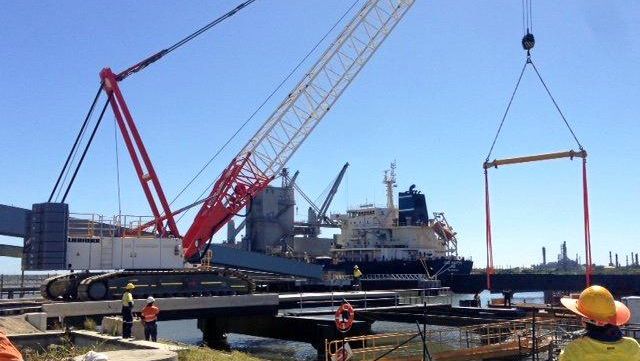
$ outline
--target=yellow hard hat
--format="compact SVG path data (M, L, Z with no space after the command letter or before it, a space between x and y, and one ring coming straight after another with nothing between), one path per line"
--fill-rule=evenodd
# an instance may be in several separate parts
M131 290L135 288L134 284L130 283L128 283L125 288L127 289L125 290Z
M605 287L594 285L582 291L578 299L572 298L562 298L561 303L567 308L573 312L585 318L587 322L593 323L597 325L603 325L610 324L619 326L627 323L631 317L630 310L622 302L615 301L611 293Z

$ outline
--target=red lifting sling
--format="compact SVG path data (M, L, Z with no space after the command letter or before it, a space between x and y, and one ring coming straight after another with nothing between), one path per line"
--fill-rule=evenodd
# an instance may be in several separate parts
M591 257L590 228L587 177L586 162L587 152L583 150L576 152L572 150L571 151L512 158L496 160L484 163L485 189L486 234L487 258L487 267L486 271L487 289L492 290L491 276L494 272L492 241L489 191L488 168L497 168L498 166L564 158L568 158L572 159L576 157L582 158L582 175L583 197L584 225L585 256L586 268L585 273L587 287L591 285L591 277L593 269Z

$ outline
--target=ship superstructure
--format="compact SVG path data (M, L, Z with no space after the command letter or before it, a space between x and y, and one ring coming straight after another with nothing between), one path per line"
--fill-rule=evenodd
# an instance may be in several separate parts
M387 207L378 207L368 204L349 210L344 214L332 215L341 226L341 233L336 237L334 246L331 250L332 268L346 270L356 264L370 273L428 273L431 277L444 273L470 273L472 262L458 256L456 233L446 220L443 212L435 212L429 217L425 196L413 185L406 191L398 193L398 207L396 208L393 201L393 189L396 185L394 162L386 173L382 182L386 185Z

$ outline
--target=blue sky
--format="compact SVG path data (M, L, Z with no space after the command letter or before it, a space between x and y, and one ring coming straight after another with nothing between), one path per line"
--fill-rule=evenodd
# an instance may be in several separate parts
M456 2L418 0L399 26L292 159L289 167L302 171L298 183L314 198L324 190L346 160L352 164L331 209L334 213L367 201L383 204L382 172L394 158L398 164L398 191L414 183L426 194L430 211L443 210L458 231L461 253L485 265L482 163L524 59L520 1ZM236 5L239 1L152 2L141 1L112 4L80 1L7 2L0 14L0 44L4 56L0 57L0 113L2 155L1 160L0 203L26 207L46 199L97 87L99 69L110 65L116 72L161 49ZM258 0L254 5L166 58L120 84L170 199L211 155L220 147L352 2L333 0L286 1ZM623 254L639 251L636 224L640 200L638 140L640 136L638 50L640 4L635 2L534 1L534 33L538 42L532 56L589 154L593 256L597 263L607 262L609 250ZM542 245L553 259L561 242L567 240L570 255L583 254L580 162L564 160L501 168L491 173L495 263L506 267L540 262ZM527 72L493 156L506 157L577 148L532 72ZM74 212L117 213L113 115L108 112L68 200ZM218 158L200 181L176 203L180 206L192 202L245 143L318 56L317 52ZM122 206L128 214L149 214L148 207L120 139ZM1 263L0 272L18 272L19 263L8 258ZM185 233L194 214L187 215L179 226ZM300 218L307 207L299 198ZM21 242L4 238L7 243Z

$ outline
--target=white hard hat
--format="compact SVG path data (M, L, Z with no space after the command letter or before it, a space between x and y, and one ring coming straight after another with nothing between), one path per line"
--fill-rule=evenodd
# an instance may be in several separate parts
M154 303L155 301L154 297L150 296L149 296L146 301L147 304Z

